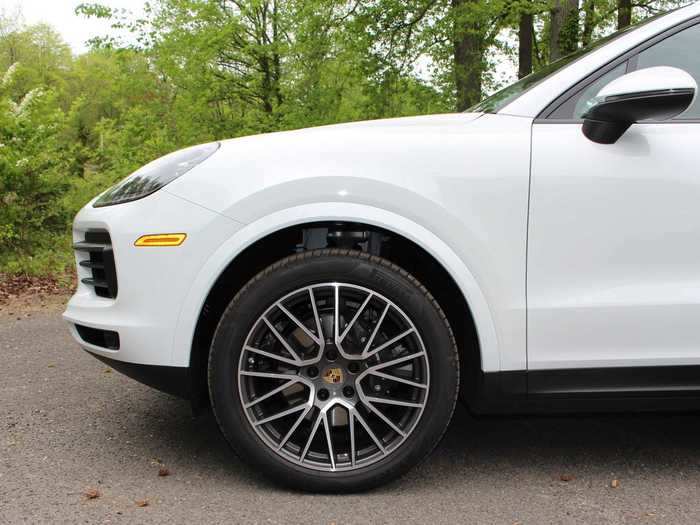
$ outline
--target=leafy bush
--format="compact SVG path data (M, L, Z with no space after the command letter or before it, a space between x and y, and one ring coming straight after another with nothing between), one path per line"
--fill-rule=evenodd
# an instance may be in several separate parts
M624 3L584 2L579 13L570 3L445 0L409 2L402 0L345 1L325 0L262 1L258 0L154 0L145 3L143 20L130 19L124 12L90 2L75 9L83 16L108 19L113 27L131 31L133 44L123 45L116 37L94 38L90 51L76 57L52 27L42 24L27 27L0 14L0 273L61 273L72 260L70 241L71 218L90 199L143 164L166 153L188 145L244 135L356 120L441 112L467 108L488 89L498 88L494 64L519 54L512 44L515 37L532 48L524 72L544 65L549 57L585 44L594 36L608 32ZM635 7L635 16L676 5L680 0L657 0ZM566 6L567 24L557 23L554 16Z
M70 161L60 139L65 117L57 106L55 93L38 87L31 90L15 102L9 95L13 84L13 74L19 69L15 67L5 73L0 90L0 183L0 267L13 270L23 270L21 261L39 252L43 248L51 249L54 239L65 236L69 213L61 201L70 186L68 169ZM31 263L31 271L41 271L40 265ZM43 255L42 261L48 261L53 258ZM55 260L66 260L60 256Z
M213 2L161 0L149 12L149 29L137 22L131 26L142 44L137 48L121 47L111 40L96 40L90 52L74 57L55 31L45 25L25 27L0 17L0 274L34 274L61 273L72 264L71 242L71 218L90 199L142 165L162 155L185 146L235 136L367 118L446 110L445 101L431 88L409 76L385 71L378 74L376 64L370 67L359 43L366 46L364 37L353 44L342 25L324 27L338 6L323 14L302 3L284 3L284 13L275 15L273 26L254 27L256 11L243 9L237 14ZM111 18L114 23L125 25L112 10L96 5L80 6L84 15ZM295 28L298 35L282 42L279 31Z

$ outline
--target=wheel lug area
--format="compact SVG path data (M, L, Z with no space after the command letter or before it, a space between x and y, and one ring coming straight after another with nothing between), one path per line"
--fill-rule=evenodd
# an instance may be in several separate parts
M325 408L329 403L333 404L340 400L344 399L352 404L357 400L358 392L361 387L356 383L357 377L369 366L363 360L356 358L349 358L341 353L336 346L330 346L322 355L317 363L305 369L305 375L311 379L316 389L315 395L317 406Z

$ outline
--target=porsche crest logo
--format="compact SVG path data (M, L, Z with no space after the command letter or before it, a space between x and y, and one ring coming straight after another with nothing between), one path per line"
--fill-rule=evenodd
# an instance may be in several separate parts
M342 368L333 367L325 370L323 374L323 379L326 383L331 384L335 384L343 382L343 377Z

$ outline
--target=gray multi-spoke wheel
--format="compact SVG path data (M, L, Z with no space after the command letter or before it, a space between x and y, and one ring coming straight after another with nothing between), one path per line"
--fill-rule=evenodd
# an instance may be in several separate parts
M322 250L289 257L258 275L234 298L221 320L215 336L209 361L210 389L213 409L226 437L240 455L280 481L305 489L330 491L364 489L400 475L430 452L442 435L453 411L458 385L457 348L444 315L428 291L402 269L382 259L353 251Z
M240 399L249 421L264 443L287 460L316 469L333 471L362 468L392 453L412 432L420 418L429 395L430 379L429 365L421 338L412 321L396 304L372 289L347 283L329 282L305 287L291 292L273 303L255 322L244 344L238 366Z

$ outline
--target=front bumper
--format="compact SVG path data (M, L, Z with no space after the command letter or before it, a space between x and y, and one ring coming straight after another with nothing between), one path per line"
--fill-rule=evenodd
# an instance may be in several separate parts
M96 354L91 354L95 357L117 371L141 383L163 392L183 398L192 400L195 399L194 394L191 390L192 382L189 372L189 368L185 367L175 367L138 364L126 362L108 358L104 356Z
M73 230L74 243L84 242L86 232L100 230L109 233L118 283L118 292L115 298L100 296L95 286L85 283L93 277L92 269L78 265L78 288L68 304L63 316L70 326L71 333L82 348L99 357L126 363L164 367L189 367L189 361L176 362L173 357L173 344L184 300L199 271L213 252L242 226L228 218L171 194L163 189L148 197L134 202L94 209L91 203L84 207L75 218ZM180 247L135 247L134 243L142 234L187 233L187 239ZM117 332L119 341L118 350L111 344L99 345L100 339L81 336L75 325L99 331ZM86 259L84 254L78 254L77 261Z

